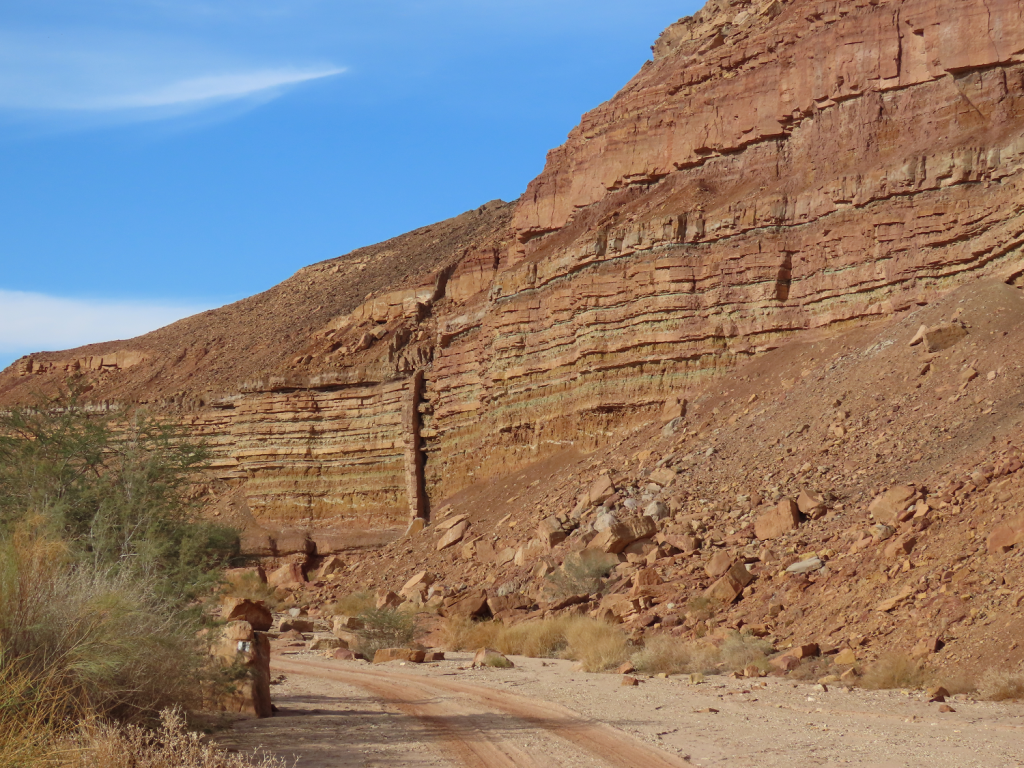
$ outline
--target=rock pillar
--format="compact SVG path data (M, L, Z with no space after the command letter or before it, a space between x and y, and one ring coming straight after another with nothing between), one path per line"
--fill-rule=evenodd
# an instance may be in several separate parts
M419 405L421 401L424 385L424 375L422 370L417 370L410 379L403 404L402 427L405 443L405 468L406 490L411 520L428 517L428 509L424 478L424 461L421 446Z

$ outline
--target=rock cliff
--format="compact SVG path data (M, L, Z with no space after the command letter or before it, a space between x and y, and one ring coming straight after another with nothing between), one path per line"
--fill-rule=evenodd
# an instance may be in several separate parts
M661 414L664 404L692 399L724 372L801 334L835 332L923 305L978 275L1014 280L1021 271L1024 140L1024 22L1018 2L933 0L772 3L714 3L669 27L654 45L654 57L619 94L587 115L514 206L496 203L448 222L304 270L270 292L136 339L22 359L0 377L0 401L11 403L80 371L92 387L88 397L115 407L142 402L190 425L216 448L217 494L228 488L261 526L337 529L340 542L391 530L477 481L516 470L569 447L589 451Z

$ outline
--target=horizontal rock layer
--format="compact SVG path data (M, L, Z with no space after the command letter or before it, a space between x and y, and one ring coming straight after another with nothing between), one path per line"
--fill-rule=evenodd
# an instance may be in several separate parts
M737 360L777 346L798 333L879 318L922 304L977 274L998 274L1011 281L1021 270L1024 143L1024 26L1017 3L932 1L837 3L715 4L669 28L655 46L655 57L619 95L586 116L519 202L513 218L499 205L444 225L442 241L421 230L408 244L376 248L373 265L401 264L429 245L436 250L417 273L333 305L321 286L349 284L370 262L349 259L310 268L292 279L282 312L300 313L303 290L318 297L316 320L277 342L264 369L244 368L246 384L227 396L181 386L169 401L215 449L218 478L241 487L258 522L362 531L392 529L475 481L508 472L569 446L590 450L613 434L660 415L665 400L689 397ZM139 354L130 370L102 364L93 381L96 396L137 401L161 354L145 337L108 353ZM66 353L24 363L0 382L7 403L19 395L10 377L56 376L57 360L84 358ZM180 365L200 371L206 351L193 348Z

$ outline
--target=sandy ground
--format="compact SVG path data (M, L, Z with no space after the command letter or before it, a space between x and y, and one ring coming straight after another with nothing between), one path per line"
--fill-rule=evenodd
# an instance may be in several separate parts
M710 676L700 685L690 685L686 676L644 679L638 687L621 687L619 676L574 672L571 662L514 657L516 669L468 669L470 654L450 654L447 662L426 665L372 664L329 660L309 653L274 657L274 671L286 679L272 690L280 713L270 720L245 720L217 740L225 746L249 751L260 746L296 762L299 768L462 766L641 766L655 768L674 766L828 766L962 768L1024 767L1024 705L971 701L959 696L948 701L956 711L944 714L920 692L817 690L813 685L772 678L755 682Z

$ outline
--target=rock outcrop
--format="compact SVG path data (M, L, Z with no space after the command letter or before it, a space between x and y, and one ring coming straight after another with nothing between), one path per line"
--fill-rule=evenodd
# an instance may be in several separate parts
M161 407L212 443L218 483L240 488L253 517L261 524L335 528L341 532L403 531L410 517L429 516L431 505L480 480L507 473L570 446L587 450L662 414L665 404L690 401L721 373L802 333L842 328L923 305L978 274L1017 279L1024 236L1024 25L1017 2L933 0L818 3L773 1L712 4L671 26L654 45L654 57L616 97L587 114L514 208L493 203L471 214L302 271L274 291L128 342L22 360L0 380L0 400L17 403L42 382L60 380L72 360L103 358L100 367L82 366L98 401Z

